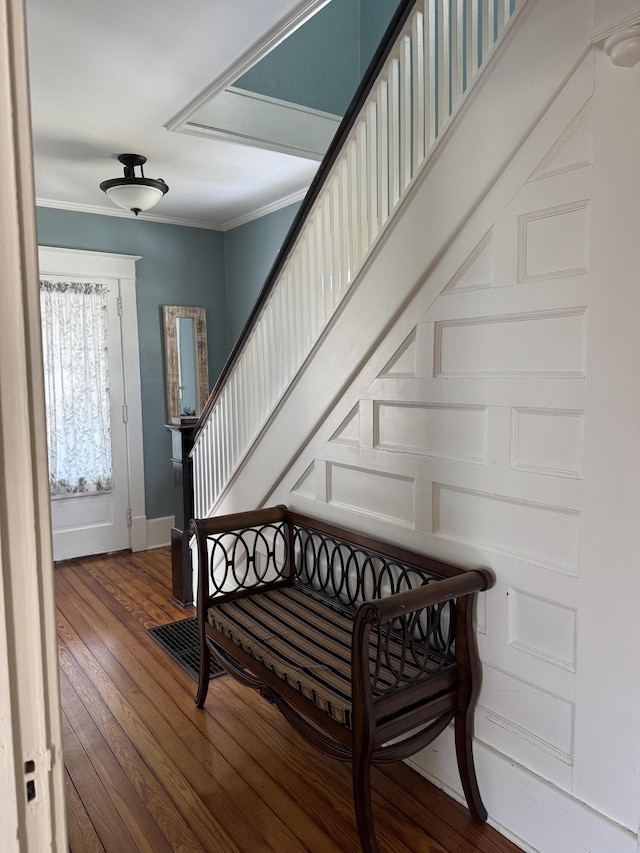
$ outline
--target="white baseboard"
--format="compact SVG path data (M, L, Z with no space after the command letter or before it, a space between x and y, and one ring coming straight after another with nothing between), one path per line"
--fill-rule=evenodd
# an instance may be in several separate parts
M489 815L488 823L528 853L601 853L606 850L618 853L638 853L638 834L615 822L565 791L550 783L493 749L475 740L474 751L480 791ZM433 745L407 761L409 765L459 802L465 804L458 776L453 743L453 732L449 728Z
M150 549L169 545L171 540L171 530L175 520L174 516L168 516L150 519L147 519L146 528L147 541L146 548Z
M132 551L135 552L145 550L147 549L147 520L146 516L133 516L131 522L130 542Z

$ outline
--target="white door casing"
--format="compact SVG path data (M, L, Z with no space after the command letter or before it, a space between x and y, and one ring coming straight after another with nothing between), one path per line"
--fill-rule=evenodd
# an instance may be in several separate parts
M67 847L55 608L50 531L36 241L24 9L20 0L0 0L0 246L0 316L2 324L0 339L0 547L0 800L2 807L0 849L5 853L63 853ZM33 783L34 798L27 797L27 782Z
M56 560L129 548L140 550L146 547L146 529L144 509L142 439L138 346L135 294L135 263L138 257L46 247L40 247L40 278L55 281L81 281L107 284L108 293L108 326L109 384L114 487L112 491L51 498L54 555Z

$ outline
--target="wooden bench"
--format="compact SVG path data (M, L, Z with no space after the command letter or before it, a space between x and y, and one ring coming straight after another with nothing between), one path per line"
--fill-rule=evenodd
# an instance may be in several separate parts
M191 528L197 539L198 584L197 605L200 640L200 675L196 703L202 708L208 692L210 649L226 671L273 702L307 741L333 757L352 762L354 802L362 852L377 853L370 793L370 763L402 760L426 746L454 720L458 768L472 819L484 823L487 815L478 790L472 751L473 710L479 685L479 666L472 623L475 594L492 586L494 578L487 569L468 570L306 517L280 506L256 511L193 521Z

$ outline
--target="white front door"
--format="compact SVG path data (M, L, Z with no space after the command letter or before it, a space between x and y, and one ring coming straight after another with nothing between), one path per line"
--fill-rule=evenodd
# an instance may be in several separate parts
M122 280L119 276L103 275L105 255L97 255L98 263L90 257L95 253L74 253L71 257L80 256L81 268L70 262L66 253L50 255L56 250L40 249L40 279L50 283L49 287L82 285L99 288L107 309L101 312L106 322L106 344L108 379L102 394L90 395L86 392L69 394L65 387L64 409L60 431L68 429L71 423L80 422L85 433L84 421L94 416L102 398L108 420L96 442L110 445L110 455L106 447L106 475L91 468L91 475L85 478L82 468L73 466L72 474L55 472L50 453L51 507L54 559L58 560L131 548L131 473L129 469L128 438L128 412L125 376L128 349L134 348L137 361L137 341L122 332ZM88 360L91 344L89 340L74 356L75 362ZM89 336L99 333L100 320L93 324L89 322L83 333ZM98 387L102 381L96 370L86 370ZM73 436L61 443L73 447L76 440ZM49 337L56 334L59 323L48 331ZM47 363L47 339L43 343ZM53 418L53 411L48 411L48 418ZM78 311L72 312L75 323ZM91 454L82 448L84 457Z

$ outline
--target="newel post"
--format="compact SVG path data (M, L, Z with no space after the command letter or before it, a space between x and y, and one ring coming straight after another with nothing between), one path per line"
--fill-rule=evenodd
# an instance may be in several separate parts
M190 452L192 448L191 436L193 431L193 423L188 424L169 424L165 427L171 432L172 446L171 460L173 469L174 519L174 525L171 530L172 584L172 599L182 606L189 606L193 604L192 561L189 545L190 534L188 528L194 512L193 483L193 467Z

